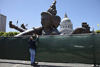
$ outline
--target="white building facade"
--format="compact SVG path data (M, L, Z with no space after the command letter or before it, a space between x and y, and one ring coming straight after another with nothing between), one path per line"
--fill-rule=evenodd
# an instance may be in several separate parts
M60 25L60 30L61 34L66 35L66 34L70 34L73 30L73 25L70 19L68 18L66 13L65 12L65 16Z
M2 31L6 32L6 16L2 15L1 13L0 16L0 31Z

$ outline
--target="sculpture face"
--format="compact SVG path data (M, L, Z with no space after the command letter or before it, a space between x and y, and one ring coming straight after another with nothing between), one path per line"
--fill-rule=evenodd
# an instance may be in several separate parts
M51 19L51 15L48 13L47 12L43 12L42 14L41 12L41 23L43 28L51 28L51 22L52 24Z
M61 18L58 16L52 16L52 24L54 28L57 28L60 24Z

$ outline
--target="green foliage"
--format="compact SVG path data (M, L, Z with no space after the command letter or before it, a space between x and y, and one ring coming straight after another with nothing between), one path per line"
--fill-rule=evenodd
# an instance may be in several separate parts
M14 36L20 33L18 32L5 32L1 31L0 34L0 36L7 37Z
M95 31L95 33L100 33L100 30L96 30L98 31Z
M4 36L2 35L6 32L1 31L0 34L0 36Z

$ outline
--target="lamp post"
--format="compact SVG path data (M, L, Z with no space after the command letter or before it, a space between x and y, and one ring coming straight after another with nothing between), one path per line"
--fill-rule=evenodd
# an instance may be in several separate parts
M94 34L94 30L93 26L91 26L92 30L93 35Z

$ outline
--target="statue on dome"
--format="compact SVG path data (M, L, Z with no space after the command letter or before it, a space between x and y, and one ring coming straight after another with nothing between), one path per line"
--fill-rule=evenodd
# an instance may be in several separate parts
M60 17L55 14L57 14L56 5L56 0L54 0L54 1L50 7L47 11L48 12L42 12L41 15L41 21L42 27L34 28L33 28L29 30L26 29L24 25L21 25L22 28L18 28L20 27L14 25L14 23L13 25L11 20L9 23L9 27L12 28L13 28L21 32L20 34L16 35L17 36L23 36L32 35L34 33L40 35L59 35L60 33L57 28L60 24L61 18Z

